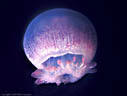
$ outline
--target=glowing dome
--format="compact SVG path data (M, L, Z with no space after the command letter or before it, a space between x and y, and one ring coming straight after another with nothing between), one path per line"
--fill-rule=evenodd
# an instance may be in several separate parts
M54 9L46 11L40 14L32 20L28 26L24 35L23 47L26 55L30 62L38 69L34 72L33 72L31 76L36 78L38 79L34 82L37 84L46 83L55 83L58 85L61 83L65 83L74 82L80 79L81 77L90 72L95 72L92 70L96 65L96 63L92 61L96 51L97 43L97 39L95 30L92 24L88 19L87 17L80 13L69 9L59 8L55 9Z

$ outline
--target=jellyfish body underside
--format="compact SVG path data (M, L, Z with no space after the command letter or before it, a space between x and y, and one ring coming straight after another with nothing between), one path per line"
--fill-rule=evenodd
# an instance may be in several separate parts
M30 75L33 77L38 79L34 82L37 84L48 83L55 83L58 85L62 83L65 83L74 82L78 80L83 76L88 73L94 73L96 70L94 68L97 64L92 60L94 56L96 51L96 47L97 43L95 30L93 26L89 20L86 17L79 13L71 10L65 9L52 9L54 10L47 11L43 13L38 16L32 21L28 27L24 36L24 44L23 42L25 54L28 58L37 69L37 70Z

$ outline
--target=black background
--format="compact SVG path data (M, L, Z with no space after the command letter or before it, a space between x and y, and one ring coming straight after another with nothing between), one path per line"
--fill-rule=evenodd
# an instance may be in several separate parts
M9 93L11 93L32 94L32 96L113 96L113 87L119 79L119 65L118 67L119 58L113 56L112 47L113 47L112 40L112 11L111 4L103 0L3 0L5 1L0 1L0 25L1 23L0 30L1 35L0 38L0 61L1 59L0 66L0 94ZM45 84L38 86L34 84L35 79L30 76L32 72L36 69L28 60L26 57L22 48L22 41L25 30L30 21L39 13L41 12L53 8L69 8L80 12L88 17L92 22L97 32L98 40L98 47L97 52L95 58L95 60L98 64L97 69L98 69L97 73L87 75L77 82L73 84L69 84L65 85L57 86L54 84Z

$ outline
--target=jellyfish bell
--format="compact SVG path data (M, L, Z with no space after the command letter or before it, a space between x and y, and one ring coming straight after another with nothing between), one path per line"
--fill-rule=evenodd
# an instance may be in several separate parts
M67 83L70 82L74 82L78 80L83 76L88 73L95 72L95 70L91 70L97 65L94 61L93 63L93 58L95 54L97 46L97 39L95 30L92 24L88 18L82 14L73 10L69 9L62 8L58 8L56 9L52 9L44 12L40 14L32 20L28 26L24 35L23 46L25 53L30 62L38 69L30 75L33 77L38 79L34 82L37 84L46 83L55 83L58 85L65 82ZM71 74L64 76L67 78L63 78L64 74Z

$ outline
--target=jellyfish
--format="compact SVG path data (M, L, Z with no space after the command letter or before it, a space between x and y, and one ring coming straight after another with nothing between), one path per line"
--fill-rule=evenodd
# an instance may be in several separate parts
M36 78L35 84L39 85L45 83L45 84L54 83L58 85L62 83L66 84L69 83L73 83L77 81L87 74L96 72L96 63L93 59L95 55L97 47L97 38L95 29L93 25L89 19L86 16L79 12L75 11L71 9L61 8L54 8L56 9L51 9L43 12L36 16L30 23L26 29L23 39L23 44L24 52L26 56L29 60L36 68L36 70L30 75L35 78Z

